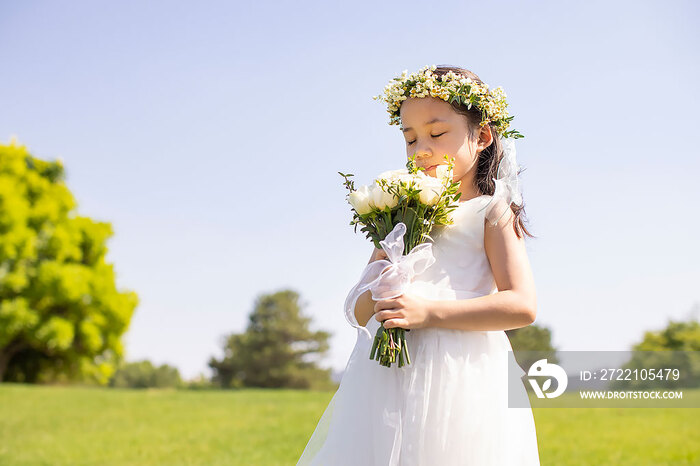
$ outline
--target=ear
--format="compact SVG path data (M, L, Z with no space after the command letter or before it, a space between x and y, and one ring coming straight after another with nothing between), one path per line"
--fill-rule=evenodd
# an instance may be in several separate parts
M480 152L491 145L493 141L493 136L489 125L487 124L481 128L479 134L478 139L478 143L477 147L479 152Z

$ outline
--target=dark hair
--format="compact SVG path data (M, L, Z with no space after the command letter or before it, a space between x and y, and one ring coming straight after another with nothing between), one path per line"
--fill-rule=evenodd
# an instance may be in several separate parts
M488 126L494 141L479 153L475 178L475 186L482 195L493 195L495 190L495 184L493 180L497 175L498 166L504 154L498 134L490 122ZM474 106L470 109L465 105L453 101L451 105L456 112L465 116L468 121L470 129L469 138L476 139L481 129L480 124L482 117L481 110ZM525 203L520 206L512 202L510 207L514 214L513 227L517 237L521 238L523 233L531 237L535 237L526 229L523 218L527 218L524 211ZM439 77L449 72L449 71L482 84L482 80L473 72L459 67L440 65L431 73Z

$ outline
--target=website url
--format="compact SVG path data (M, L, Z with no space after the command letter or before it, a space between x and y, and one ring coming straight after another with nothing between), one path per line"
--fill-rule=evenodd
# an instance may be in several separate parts
M683 391L579 391L580 395L582 399L683 399Z

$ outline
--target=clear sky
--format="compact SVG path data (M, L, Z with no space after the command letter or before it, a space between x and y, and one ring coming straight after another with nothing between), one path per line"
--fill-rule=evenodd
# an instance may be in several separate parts
M372 245L352 229L340 171L354 173L357 184L366 184L381 171L404 167L406 146L396 126L389 126L385 106L373 99L395 75L431 64L451 64L471 69L492 87L505 88L514 127L526 136L516 143L528 224L537 238L526 242L539 296L537 324L552 328L554 345L561 350L626 350L647 331L663 327L669 318L683 319L700 299L700 247L697 240L700 154L693 135L698 132L699 8L695 1L595 1L579 2L442 2L438 5L412 1L296 2L0 2L0 143L15 135L34 155L46 159L63 158L80 214L112 223L116 234L107 242L121 288L137 291L141 300L125 339L129 361L144 358L177 366L185 377L211 373L206 364L210 356L221 357L223 335L244 330L256 296L289 287L299 291L315 328L334 332L325 366L343 370L357 335L344 319L341 305L369 258Z

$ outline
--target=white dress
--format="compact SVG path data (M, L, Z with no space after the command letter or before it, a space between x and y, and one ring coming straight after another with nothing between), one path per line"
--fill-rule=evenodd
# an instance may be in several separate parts
M511 466L540 465L535 424L523 381L517 378L525 374L518 366L516 376L508 377L508 366L514 367L515 361L509 339L504 331L472 331L438 328L411 329L406 335L411 362L400 368L396 362L388 368L369 358L372 342L380 323L372 316L365 327L358 326L358 336L338 389L328 405L297 464L319 466L462 466ZM453 212L454 225L434 227L431 233L435 263L414 279L407 292L429 299L445 300L471 298L498 292L484 247L485 206L492 203L492 196L483 195L461 203ZM508 391L516 395L520 407L508 407Z

